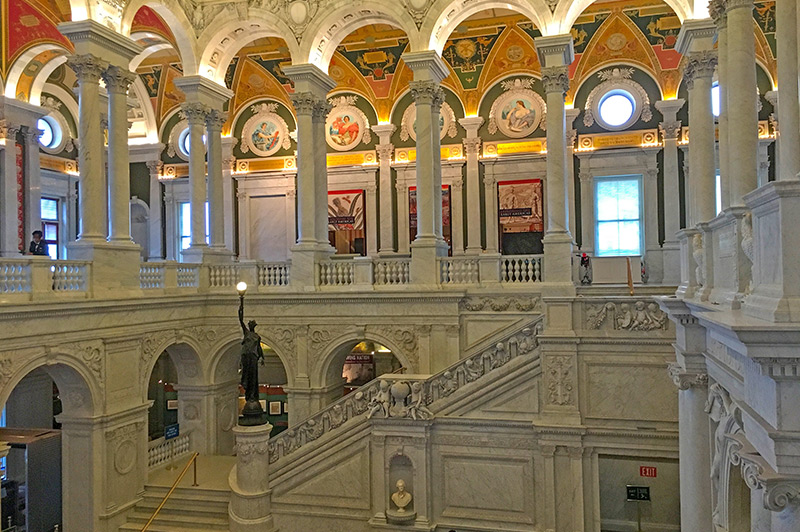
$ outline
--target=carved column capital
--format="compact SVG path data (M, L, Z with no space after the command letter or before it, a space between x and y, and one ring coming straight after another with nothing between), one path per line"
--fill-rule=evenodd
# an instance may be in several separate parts
M109 67L108 63L91 54L78 54L70 56L67 60L67 65L74 71L79 82L98 82L102 74Z
M39 129L35 128L26 128L23 134L26 142L29 145L34 145L38 142L40 137L43 133L43 131Z
M671 363L668 368L668 372L675 385L682 391L688 390L693 387L708 387L708 375L704 373L694 372L690 372L684 369L678 363Z
M698 52L693 52L687 55L684 67L684 78L690 91L693 87L695 79L705 78L711 80L718 62L718 56L716 51L709 50Z
M574 149L575 143L577 139L578 133L577 129L568 129L566 133L567 145L567 149Z
M159 160L153 161L147 161L146 164L151 176L157 176L160 174L163 167L163 162Z
M676 121L659 122L659 129L662 135L662 138L664 141L669 140L678 140L680 137L681 129L682 125L680 121L676 119Z
M546 94L553 92L564 94L569 90L569 85L568 66L554 66L552 67L546 67L542 69L542 79Z
M181 111L183 115L187 120L190 125L204 125L207 118L211 110L207 105L196 102L185 102L181 104Z
M101 75L105 83L107 90L111 93L126 94L130 86L138 76L136 74L118 66L109 66Z
M712 19L719 29L721 29L727 25L726 8L726 4L725 0L711 0L708 5L709 14Z
M388 143L389 144L380 144L376 145L376 152L380 161L384 161L385 160L391 162L391 158L393 153L394 147L392 144Z
M456 179L458 180L455 180L451 183L451 187L454 192L459 192L462 190L463 186L463 180L461 179Z
M439 85L440 84L433 81L410 81L409 85L411 89L412 98L416 104L425 104L437 109L440 107L444 100L444 92Z
M326 119L332 108L331 104L324 100L318 100L315 104L312 113L312 121L316 123L324 123Z
M478 137L472 137L463 139L464 152L467 156L474 155L479 155L482 143L482 139Z
M228 117L228 113L218 110L210 110L207 115L205 121L209 133L221 133L222 128L226 121Z

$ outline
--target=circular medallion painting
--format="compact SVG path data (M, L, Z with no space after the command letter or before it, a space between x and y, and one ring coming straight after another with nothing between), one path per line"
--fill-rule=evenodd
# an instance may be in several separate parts
M347 151L352 149L360 143L364 134L365 124L359 113L347 106L334 107L328 116L326 124L326 138L328 143L334 150L341 151Z
M447 136L453 137L457 134L455 116L453 110L447 103L443 103L441 107L439 117L440 139L443 139ZM416 106L412 102L406 109L402 116L400 138L405 141L409 138L416 141Z
M242 127L242 144L241 148L243 153L251 151L258 156L265 157L272 155L282 148L287 149L291 146L287 123L276 113L277 104L273 103L254 105L251 109L255 114Z
M504 93L494 101L490 114L490 122L493 121L499 131L508 137L519 138L527 136L534 132L541 121L544 108L544 103L540 96L529 89L515 89Z

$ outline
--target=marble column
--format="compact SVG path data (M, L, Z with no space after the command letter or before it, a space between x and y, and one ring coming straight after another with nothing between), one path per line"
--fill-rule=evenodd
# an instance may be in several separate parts
M732 37L727 44L727 80L729 81L727 101L730 110L736 113L736 127L731 127L728 132L729 144L730 206L744 206L743 196L757 187L757 179L758 123L755 56L755 34L753 30L753 0L727 0L728 35ZM690 127L694 127L690 118Z
M572 284L572 269L571 265L572 237L569 231L569 218L567 170L565 95L569 87L568 67L574 59L573 41L571 35L540 37L534 40L542 69L542 79L546 94L547 110L547 138L546 223L544 242L544 269L546 282Z
M484 188L485 216L486 246L485 252L495 254L499 253L499 212L497 183L497 179L493 172L494 168L487 165L487 170L483 179Z
M484 121L483 117L475 116L460 119L459 122L466 131L466 136L463 143L466 160L466 209L467 213L466 254L471 255L479 255L482 251L481 206L480 201L480 176L479 159L482 140L478 136L478 130Z
M319 249L332 253L336 252L329 243L328 232L328 188L327 165L327 152L323 147L327 146L325 130L327 117L332 107L325 98L316 101L312 114L313 140L315 163L314 167L315 175L314 183L315 205L315 219L314 234Z
M575 162L574 151L578 133L573 126L575 119L580 115L581 109L570 108L565 110L566 122L566 153L567 163L566 170L568 211L569 219L569 231L573 238L573 243L576 243L577 227L576 213L577 213L575 182Z
M161 184L159 180L159 176L163 167L163 163L159 160L153 160L146 163L150 176L149 183L150 187L149 222L149 250L148 261L159 261L164 259L163 246L163 232L162 228L163 212Z
M80 177L79 186L79 214L80 224L78 241L86 242L101 242L106 240L107 232L106 222L107 216L107 207L103 158L104 145L103 132L100 126L99 81L102 73L109 65L92 54L72 55L67 61L68 66L75 72L78 82L79 115L78 117L80 146L78 152L78 161Z
M222 202L223 216L224 244L227 252L234 253L235 251L236 226L233 221L234 219L234 203L235 199L233 183L233 171L236 160L233 154L233 149L239 140L229 136L222 138L222 190L223 198ZM292 217L292 232L294 229L294 217ZM288 242L294 242L291 238Z
M239 226L239 259L251 259L250 248L250 244L251 240L250 235L250 207L249 192L240 188L237 191L238 216Z
M166 181L164 193L164 215L166 232L165 251L165 259L169 261L176 261L179 253L177 239L178 230L177 211L177 201L174 194L174 184Z
M728 69L728 30L727 17L725 9L725 0L712 0L709 4L709 12L717 28L717 52L718 56L717 75L718 80L720 113L717 119L718 127L718 148L721 204L723 211L730 206L730 184L729 151L729 138L728 134L729 128L728 81L727 77Z
M779 85L779 104L777 113L780 130L778 138L779 166L776 176L778 180L797 179L800 172L800 98L798 82L798 13L796 1L786 0L778 0L776 7L777 64Z
M409 187L406 183L397 182L395 185L397 202L398 224L398 254L407 255L410 253L410 245L409 196Z
M680 249L677 234L680 229L680 204L678 142L681 131L681 123L677 118L677 113L686 102L682 99L658 101L655 105L662 115L664 120L659 123L663 146L663 191L664 213L663 274L662 283L667 284L678 284L680 280Z
M582 231L581 252L592 256L594 251L595 237L593 176L588 167L590 156L580 157L579 179L580 183L581 203L581 227Z
M643 188L645 221L644 226L644 239L645 247L643 259L645 261L647 276L647 282L653 284L661 284L663 277L663 250L659 243L658 204L658 169L655 152L648 153L643 165Z
M440 136L438 127L440 107L444 100L444 93L439 84L450 73L446 64L435 50L403 54L402 58L414 73L414 80L410 82L411 93L416 107L416 182L417 234L415 240L411 245L412 256L410 276L413 284L436 285L439 281L439 271L437 258L447 255L448 247L442 236L442 197Z
M223 163L221 130L227 119L227 113L216 110L211 110L205 120L207 131L208 155L208 169L207 188L209 219L209 238L211 247L221 251L225 248L223 190Z
M453 255L463 255L465 250L464 245L463 207L463 179L458 178L452 181L450 188L451 204L451 237L452 251Z
M296 243L301 246L310 247L316 246L315 227L315 216L316 202L314 185L315 181L313 146L313 129L312 116L316 99L310 95L294 93L291 98L297 117L297 166L298 170L296 178L297 182L297 200L298 234Z
M395 233L395 219L391 165L394 147L391 143L391 136L397 127L393 124L380 124L372 126L373 131L378 136L379 142L376 146L379 165L378 189L380 212L379 245L379 255L390 255L394 253L396 248L394 243ZM373 231L379 230L373 227Z
M366 253L368 256L375 257L378 255L378 224L377 207L378 203L377 194L377 185L373 182L365 186L366 206L367 210L366 239Z
M136 79L136 75L125 68L110 66L102 75L108 94L108 183L109 205L109 241L116 244L133 244L130 232L130 172L128 142L127 94L131 83Z
M26 249L27 242L19 236L18 203L18 185L16 175L16 160L15 145L20 128L17 124L13 124L9 119L3 118L0 128L3 139L2 149L3 153L2 170L0 177L0 254L4 257L19 257L20 251Z
M206 179L205 156L205 147L203 141L206 120L211 110L207 105L197 102L186 102L181 105L183 113L189 123L189 177L190 199L190 248L195 248L195 252L207 247L205 225Z
M31 235L34 230L40 230L42 226L41 219L41 175L39 151L39 139L41 131L30 125L24 133L25 151L28 155L25 161L25 204L24 208L25 214L25 235Z

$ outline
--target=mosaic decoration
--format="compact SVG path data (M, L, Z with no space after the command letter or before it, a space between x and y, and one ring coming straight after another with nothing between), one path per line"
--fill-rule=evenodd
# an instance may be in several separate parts
M443 101L440 111L440 117L439 121L440 131L440 139L444 139L447 136L453 139L457 134L457 124L454 112L451 106ZM411 103L405 110L402 116L400 134L401 140L406 141L410 138L416 142L416 108L415 103Z
M362 142L368 143L372 140L367 116L355 106L358 96L351 96L341 96L332 98L328 100L333 107L326 120L326 138L328 145L337 151L350 151Z
M777 47L776 40L776 8L774 0L767 2L755 2L754 15L756 22L763 33L769 45L773 58L777 57L776 51Z
M443 50L443 58L452 68L465 90L475 89L492 48L505 27L501 25L491 29L493 33L477 37L466 37L448 40Z
M503 81L502 86L505 91L493 103L490 110L488 129L489 133L494 134L498 131L510 138L520 138L528 136L535 131L546 115L546 105L542 97L531 89L534 80L530 78L516 79Z
M242 129L241 152L246 153L251 151L255 154L263 157L267 157L272 155L282 148L288 150L291 146L290 134L286 122L277 113L278 103L261 103L250 107L254 115L246 121Z

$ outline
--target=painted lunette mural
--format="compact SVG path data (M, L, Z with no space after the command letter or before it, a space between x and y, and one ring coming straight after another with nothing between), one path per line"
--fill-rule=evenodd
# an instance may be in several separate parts
M586 84L598 84L596 72L615 64L624 64L634 67L654 80L661 94L650 94L652 100L676 96L680 83L680 55L673 49L680 27L679 20L666 4L645 0L632 0L591 6L578 18L571 31L575 42L576 60L569 70L572 80L567 102L571 103ZM465 115L484 114L489 107L483 101L496 96L490 92L505 78L516 76L538 77L540 68L532 40L540 34L533 24L522 16L513 15L490 18L471 18L457 27L444 47L443 56L452 71L443 84L457 119ZM337 83L336 94L358 96L357 106L373 123L391 121L399 127L404 108L398 108L412 75L401 58L409 43L402 31L384 26L370 26L355 31L340 45L331 62L329 73ZM59 7L59 0L2 0L3 32L2 76L5 81L12 64L26 51L43 43L47 48L34 57L17 85L19 98L27 101L36 69L71 50L71 45L57 30L56 25L70 16ZM231 118L224 131L239 136L242 122L232 120L259 100L273 100L292 114L289 96L293 86L281 69L290 62L287 44L278 37L254 41L232 60L225 78L228 85L235 88L235 95L229 105ZM170 28L154 11L146 7L137 12L131 32L145 46L159 42L172 43L172 49L155 52L137 68L154 111L161 138L169 135L163 126L184 99L173 81L183 73ZM754 13L758 61L774 83L775 77L775 2L756 2ZM242 157L256 157L252 151Z

